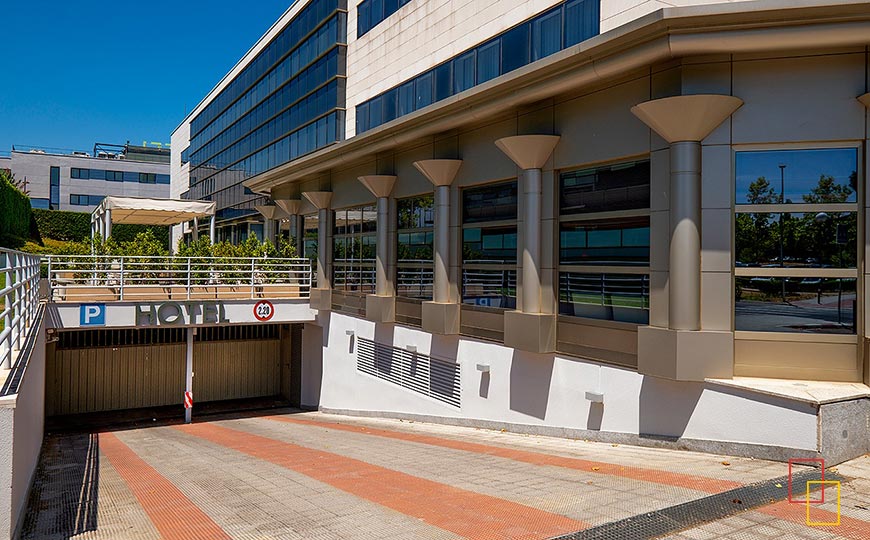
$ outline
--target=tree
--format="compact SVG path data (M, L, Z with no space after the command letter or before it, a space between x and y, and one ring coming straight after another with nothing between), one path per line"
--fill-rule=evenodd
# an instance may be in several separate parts
M777 252L778 238L774 220L771 213L741 213L736 215L736 229L735 233L737 261L749 263L763 263L769 261L773 253ZM779 203L777 195L767 179L763 175L749 185L746 197L747 203L755 205Z

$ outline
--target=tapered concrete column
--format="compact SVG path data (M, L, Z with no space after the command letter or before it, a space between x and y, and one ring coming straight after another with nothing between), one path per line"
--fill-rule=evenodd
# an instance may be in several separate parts
M265 218L264 227L264 240L268 240L274 244L277 244L276 237L276 222L286 216L282 208L276 206L265 205L261 206L256 206L255 209Z
M451 302L450 291L451 287L449 267L450 263L450 187L462 164L462 160L444 159L433 159L414 162L414 166L434 185L434 222L433 261L434 265L433 280L433 301L423 303L422 324L424 330L440 334L455 334L459 332L460 309L458 303Z
M303 192L302 194L318 211L318 238L317 261L317 287L311 289L310 304L311 308L321 310L330 310L332 305L331 298L331 284L329 272L329 259L331 251L331 246L329 240L329 228L331 224L330 213L330 205L333 192L319 191L317 192Z
M195 241L198 240L199 234L199 223L198 218L194 218L193 221L192 239Z
M733 337L730 332L701 331L701 141L743 104L742 100L733 96L717 95L687 95L652 100L632 107L632 112L670 144L670 213L668 329L646 327L639 330L639 372L681 380L702 380L707 377L730 377L733 372ZM661 231L650 231L653 236L660 235Z
M275 203L290 217L291 222L295 228L295 241L298 257L304 257L304 217L300 215L300 211L302 202L301 199L274 199Z
M522 170L521 195L523 199L523 213L522 220L523 240L522 251L521 310L505 313L505 345L533 352L550 352L555 350L555 315L542 314L542 292L541 225L543 188L542 181L542 170L561 137L552 135L521 135L497 140L495 144Z
M389 234L390 226L390 202L389 198L395 184L396 176L388 175L368 175L357 178L377 199L376 252L376 288L375 295L368 295L366 299L366 315L368 319L377 322L393 322L395 318L395 297L393 284L389 274L391 243Z
M216 216L212 215L209 222L209 233L210 243L214 245L216 238Z

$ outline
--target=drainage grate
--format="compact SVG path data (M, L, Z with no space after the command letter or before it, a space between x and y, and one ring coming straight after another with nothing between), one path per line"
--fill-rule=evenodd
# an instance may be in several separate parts
M357 370L456 407L460 407L460 368L459 364L399 348L381 344L365 338L358 338L357 353Z
M553 540L636 540L656 538L698 526L734 515L762 506L787 499L788 495L788 476L749 485L681 504L554 538ZM808 481L821 480L821 470L807 470L792 475L794 485L803 486ZM845 478L826 470L825 480L838 480L845 483Z

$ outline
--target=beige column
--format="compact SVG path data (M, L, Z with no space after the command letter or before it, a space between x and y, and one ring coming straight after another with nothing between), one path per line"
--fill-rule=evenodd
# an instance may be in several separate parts
M865 351L870 345L867 338L870 337L870 317L866 316L870 313L870 293L868 293L866 284L870 282L870 267L865 265L864 276L865 290L863 296L864 314L864 329L863 331ZM865 384L870 385L870 355L864 353L863 378ZM857 97L858 101L870 111L870 92ZM863 203L865 216L870 215L870 194L867 194ZM870 253L870 237L865 237L865 261ZM867 152L870 152L870 130L866 134L867 143L865 146Z
M291 222L295 227L295 241L297 252L297 257L304 257L304 216L300 215L300 211L302 202L301 199L273 199L278 206L290 217Z
M396 176L390 175L370 175L357 178L377 199L376 252L376 291L374 295L368 295L366 299L366 318L376 322L393 322L395 318L395 299L394 288L389 273L391 250L390 251L391 240L389 234L390 228L390 195L395 184Z
M331 214L330 205L332 197L332 192L324 191L304 192L302 194L318 211L318 237L317 260L317 287L311 289L310 306L314 309L325 311L331 310L331 294L330 257L332 249L330 240Z
M733 336L730 332L703 331L701 325L701 141L743 104L741 99L725 95L685 95L652 100L632 107L632 112L670 144L670 220L668 310L668 328L645 327L639 330L638 368L643 373L681 380L702 380L708 377L730 377L733 372ZM651 231L651 235L660 235L663 231Z
M280 225L275 226L277 221L286 216L282 208L278 206L266 205L261 206L256 206L255 209L265 218L264 227L264 240L268 240L274 244L278 243L277 242L275 233L280 229Z
M553 135L520 135L497 140L495 144L522 170L522 179L520 183L523 213L522 219L523 237L521 260L522 269L520 310L505 313L505 345L533 352L551 352L555 350L555 314L543 314L541 245L542 221L542 198L543 194L542 169L550 157L560 137Z
M422 326L425 331L440 334L459 334L460 307L457 302L451 301L450 244L451 193L450 187L462 164L462 160L448 159L431 159L414 162L414 166L434 185L434 224L433 261L434 265L433 280L433 299L423 303L422 314Z

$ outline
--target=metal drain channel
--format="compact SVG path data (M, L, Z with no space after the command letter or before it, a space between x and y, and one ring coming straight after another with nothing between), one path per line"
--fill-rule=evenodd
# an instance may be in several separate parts
M698 526L776 502L788 499L788 477L784 476L744 486L677 505L553 538L552 540L635 540L656 538ZM805 486L806 482L821 480L821 471L814 469L792 474L793 486ZM826 470L825 480L847 481L844 477Z

